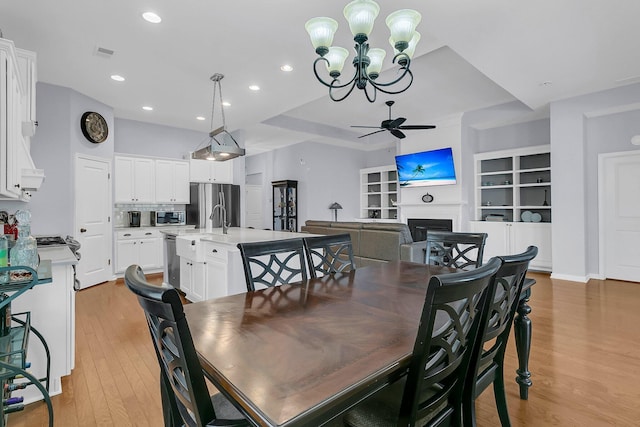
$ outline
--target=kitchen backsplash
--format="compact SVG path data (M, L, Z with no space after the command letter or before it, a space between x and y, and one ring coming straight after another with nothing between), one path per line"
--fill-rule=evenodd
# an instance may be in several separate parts
M117 204L114 206L113 221L114 227L129 227L129 211L141 211L141 227L150 226L150 211L185 211L185 205L175 204L165 204L161 205L155 204Z

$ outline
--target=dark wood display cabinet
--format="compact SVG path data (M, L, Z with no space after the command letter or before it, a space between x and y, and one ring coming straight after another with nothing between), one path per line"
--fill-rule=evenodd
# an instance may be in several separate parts
M297 181L288 180L272 181L273 191L273 231L284 231L297 232Z

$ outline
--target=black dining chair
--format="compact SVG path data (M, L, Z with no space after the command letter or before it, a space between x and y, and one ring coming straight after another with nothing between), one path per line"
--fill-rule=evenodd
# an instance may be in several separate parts
M269 287L307 280L308 276L305 260L303 242L301 238L283 240L245 243L241 243L237 245L241 253L246 283L248 291L254 291L257 284L265 287Z
M160 367L161 373L161 386L165 426L180 426L184 425L188 427L221 426L233 427L248 426L248 422L236 408L219 392L210 397L198 357L195 350L178 291L170 286L149 284L141 268L136 265L130 265L125 272L124 280L126 285L136 296L145 314Z
M503 427L510 426L504 379L504 358L506 347L522 288L530 261L537 255L538 249L534 246L529 246L525 252L516 255L499 257L504 261L496 274L495 285L496 289L489 313L487 325L481 339L483 349L475 372L470 372L470 379L467 386L464 410L466 419L472 421L468 425L475 425L475 400L489 385L493 384L494 395L500 420Z
M487 233L470 233L462 232L432 231L428 230L426 241L425 263L428 264L445 266L468 270L482 265L482 261L485 242L487 237Z
M464 386L470 370L475 370L481 348L479 337L483 334L495 288L495 274L503 262L498 258L492 258L486 265L474 270L434 276L429 281L420 322L411 360L406 377L384 388L345 414L343 420L344 426L355 427L436 426L447 425L460 426L467 425L463 417Z
M338 272L348 272L355 269L355 265L351 237L349 234L335 234L337 235L316 236L303 238L304 246L311 277L315 278Z

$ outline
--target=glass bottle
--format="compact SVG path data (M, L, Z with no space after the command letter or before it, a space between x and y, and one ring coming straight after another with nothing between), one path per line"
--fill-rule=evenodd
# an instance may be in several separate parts
M0 268L8 266L8 242L6 237L4 234L0 234ZM9 271L2 271L0 274L0 284L7 283L9 280Z
M10 262L12 266L26 266L36 270L39 264L36 239L30 235L30 227L31 215L29 211L21 210L15 213L18 229L18 238L11 252Z

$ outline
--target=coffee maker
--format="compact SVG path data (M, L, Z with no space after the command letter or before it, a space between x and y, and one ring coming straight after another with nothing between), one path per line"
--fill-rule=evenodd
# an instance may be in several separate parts
M128 212L129 218L129 227L140 227L141 223L141 211L130 211Z

